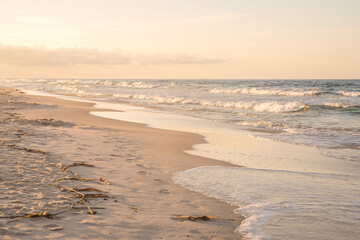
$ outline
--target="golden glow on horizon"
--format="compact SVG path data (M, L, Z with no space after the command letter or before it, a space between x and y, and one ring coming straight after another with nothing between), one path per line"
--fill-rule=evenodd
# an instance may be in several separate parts
M271 1L261 0L246 1L186 0L182 1L146 0L69 1L53 2L42 0L27 1L23 0L15 0L2 3L0 11L0 77L107 78L360 78L360 16L358 12L360 1L354 0L306 0L302 1L276 0Z

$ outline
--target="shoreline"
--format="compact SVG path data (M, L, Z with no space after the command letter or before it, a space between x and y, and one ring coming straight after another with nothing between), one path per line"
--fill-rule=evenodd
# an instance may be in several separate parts
M209 197L193 192L175 184L169 183L173 173L203 166L235 166L228 163L187 154L182 151L192 149L192 145L206 142L201 135L149 128L142 124L132 123L102 118L90 115L89 111L102 111L91 104L39 96L24 95L12 92L29 103L34 103L47 106L46 108L38 107L20 110L21 115L25 118L30 120L43 119L53 119L64 122L74 123L75 127L69 131L73 134L77 131L83 132L91 137L101 137L88 132L95 129L96 133L116 141L116 137L120 136L133 144L141 159L138 164L131 161L120 167L111 168L105 160L87 160L89 164L95 163L101 168L105 178L114 182L112 192L116 196L143 202L144 207L139 207L142 217L158 228L156 232L147 229L148 234L140 236L146 239L157 238L161 236L181 239L187 237L199 239L206 238L232 239L237 236L234 232L244 218L233 212L236 207ZM235 219L235 221L214 220L206 223L174 220L174 215L204 215ZM107 238L130 237L136 238L136 230L132 227L124 228L125 233L115 236L103 235ZM104 145L103 155L107 153L106 148L112 149L118 143L107 140L97 144ZM129 196L122 196L123 186L130 186L136 184L136 191L130 191ZM111 154L110 160L118 165L122 159L115 159L117 154ZM116 207L108 204L106 211L117 212ZM156 209L163 211L161 219L152 212ZM133 223L139 226L138 232L142 232L142 219ZM66 152L63 148L59 147L50 150L61 154L61 151ZM73 156L74 152L68 151L64 156ZM79 142L85 145L91 145L83 139ZM131 149L125 149L129 157L132 153ZM135 174L125 172L130 169L135 170ZM141 184L131 181L135 178L137 182L140 176ZM128 175L124 180L117 175ZM117 216L117 221L121 222L125 221ZM89 139L90 143L96 139ZM104 222L111 221L105 218ZM84 156L79 156L80 161ZM66 232L65 229L59 232ZM142 212L142 208L147 210Z
M129 134L128 137L139 142L151 150L145 150L149 151L160 150L162 150L162 154L170 151L170 154L179 154L187 160L182 162L183 165L177 170L172 170L175 172L187 170L193 168L204 166L218 166L241 167L224 161L198 156L186 153L186 151L192 151L194 145L203 144L207 144L205 137L197 133L184 132L179 130L170 130L147 126L147 124L108 118L91 114L90 112L121 112L121 110L117 110L106 108L101 108L95 107L96 103L76 101L78 99L72 99L70 100L57 98L56 96L40 96L28 94L24 94L35 103L44 104L50 104L58 107L57 112L58 113L48 112L48 109L38 109L36 112L32 110L28 111L23 111L22 114L30 119L35 118L51 118L51 116L56 116L56 119L69 122L74 122L85 125L93 125L99 127L120 130ZM168 141L161 139L164 138L171 138L172 142L171 149L166 149L166 144L170 145ZM157 136L158 131L163 136ZM87 118L83 118L85 113ZM147 138L155 139L156 141L152 140ZM83 116L77 116L81 114ZM185 158L191 158L188 160Z

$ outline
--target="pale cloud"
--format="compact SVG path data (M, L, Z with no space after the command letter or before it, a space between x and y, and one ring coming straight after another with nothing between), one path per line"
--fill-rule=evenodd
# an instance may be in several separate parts
M153 26L172 26L170 27L178 26L176 27L183 26L195 25L199 26L215 24L217 23L222 24L226 24L226 22L232 21L236 21L240 19L248 17L248 15L244 14L237 14L226 13L222 14L218 14L202 16L197 17L183 18L174 20L160 21L150 21L142 24L145 24Z
M241 18L247 17L247 15L245 14L215 14L217 15L212 15L204 16L193 18L184 19L179 21L181 23L197 23L201 24L202 23L206 24L220 22L229 21Z
M39 47L34 48L17 46L0 46L0 63L11 65L38 66L55 66L78 65L118 65L129 64L132 60L131 58L119 50L106 52L107 51L101 51L94 49L70 48L64 48L50 49Z
M173 64L213 64L224 63L225 61L224 59L216 58L206 58L188 54L181 54L179 55L161 55L143 56L138 58L138 60L141 64L152 65Z
M76 48L63 48L49 49L45 47L36 47L10 46L0 45L0 64L14 66L50 66L54 67L59 66L97 65L107 66L135 64L136 65L153 65L176 64L216 64L225 62L225 60L217 58L209 58L186 54L160 55L138 55L127 53L121 50L117 50L105 51L96 49Z

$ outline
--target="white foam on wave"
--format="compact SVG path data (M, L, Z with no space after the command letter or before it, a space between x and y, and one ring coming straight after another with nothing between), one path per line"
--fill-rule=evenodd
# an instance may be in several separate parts
M83 83L84 80L74 79L53 79L55 80L49 79L40 79L40 82L38 83L44 83L54 85L61 85L59 86L68 85L75 85Z
M358 155L357 151L353 151L356 149L360 149L360 132L355 129L349 129L338 127L330 126L327 128L318 128L303 126L298 126L285 124L275 125L258 123L260 127L264 127L270 129L278 130L281 132L278 134L266 134L266 131L258 132L253 132L252 135L278 141L286 142L303 145L310 146L321 149L321 151L331 151L334 149L341 149L338 153L343 153L343 157L341 154L333 155L326 154L325 156L331 156L335 157L339 159L348 160L359 162ZM347 153L344 153L345 149L352 153L351 156Z
M169 97L148 95L140 94L141 95L123 94L113 94L113 97L119 99L128 99L149 100L153 100L157 103L166 104L190 104L206 106L211 107L225 108L244 109L251 109L258 112L281 113L291 112L295 112L303 110L309 107L304 104L297 102L274 102L258 103L252 102L218 101L214 101L202 99L189 98L181 97Z
M215 88L211 90L208 92L213 93L234 94L238 94L259 95L269 95L290 96L313 96L321 94L321 91L317 90L305 90L301 91L291 90L268 89L247 88L229 89L223 89Z
M37 83L44 83L53 85L57 85L62 87L67 86L71 86L76 85L81 86L90 84L93 86L115 86L127 88L140 88L138 89L155 88L159 87L161 86L149 83L148 83L144 81L130 81L108 80L100 80L80 79L82 80L76 79L35 79L37 80L33 80Z
M265 102L267 103L262 103L256 104L253 108L255 111L260 112L280 113L293 112L301 111L302 110L308 107L307 105L297 102L289 102L285 103L273 102Z
M327 102L323 104L325 105L324 106L336 108L347 108L352 107L355 105L351 105L337 102Z
M61 89L66 91L64 92L60 92L63 94L70 95L68 94L81 97L94 98L106 97L107 95L107 94L99 92L90 92L80 88L76 86L68 85L64 85L60 87L62 88Z
M199 102L198 100L194 99L187 98L181 97L168 97L140 94L113 94L112 96L117 99L128 99L147 100L152 100L156 102L156 103L167 104L198 104Z
M360 92L358 92L352 91L354 92L348 91L339 91L338 93L341 95L345 96L354 97L358 97L360 96Z
M46 83L49 81L45 79L36 79L35 82L38 83Z
M274 127L274 123L267 121L256 121L252 122L248 121L239 121L235 123L236 125L247 126L262 127L266 127L270 128Z
M198 102L200 105L207 106L223 108L227 108L242 109L249 109L253 108L254 104L255 103L249 102L242 102L226 101L228 102L220 101L214 101L206 100L202 100Z
M135 82L131 81L124 81L115 83L113 84L117 84L116 85L121 87L132 88L138 88L142 89L149 88L155 88L159 87L158 85L150 84L143 81L139 81Z

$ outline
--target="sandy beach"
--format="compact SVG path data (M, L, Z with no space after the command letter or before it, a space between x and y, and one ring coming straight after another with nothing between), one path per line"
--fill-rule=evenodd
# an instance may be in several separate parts
M358 240L360 235L360 90L360 25L360 0L336 1L172 1L156 0L118 1L82 0L72 1L16 0L2 2L0 10L0 139L0 239L231 239L254 240Z
M205 142L201 136L193 134L155 129L139 124L124 122L92 116L88 112L93 110L92 104L63 100L53 98L26 95L14 89L0 88L0 130L1 134L0 155L1 161L0 192L0 234L2 239L176 239L240 239L234 232L244 218L232 212L236 207L185 189L171 181L173 173L201 166L231 166L230 164L190 155L183 152L192 148L193 144ZM176 219L176 216L204 216L225 218L193 221ZM29 214L40 214L40 217L29 217ZM81 166L68 166L83 162ZM89 211L97 212L93 216ZM79 205L83 199L85 203Z

